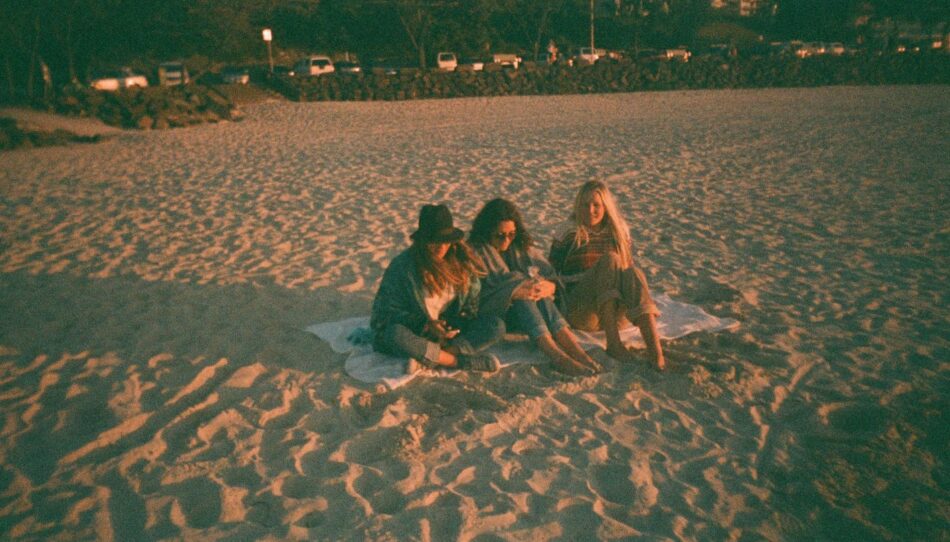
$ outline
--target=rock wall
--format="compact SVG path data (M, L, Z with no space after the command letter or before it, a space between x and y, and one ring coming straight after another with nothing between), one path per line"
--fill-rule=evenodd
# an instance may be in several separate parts
M211 87L194 84L178 87L153 87L141 88L135 87L115 92L105 92L79 86L66 86L45 106L61 114L96 117L109 125L127 128L152 129L163 129L224 120L240 120L242 115L230 99Z
M537 95L626 92L654 90L727 88L792 87L833 85L900 84L950 84L950 54L930 54L879 56L827 56L811 58L695 59L687 63L673 62L604 62L588 66L539 66L528 63L518 70L504 70L490 64L484 71L439 72L405 69L394 75L371 71L358 74L336 74L313 77L271 77L266 84L290 99L299 101L340 100L397 100L478 96Z

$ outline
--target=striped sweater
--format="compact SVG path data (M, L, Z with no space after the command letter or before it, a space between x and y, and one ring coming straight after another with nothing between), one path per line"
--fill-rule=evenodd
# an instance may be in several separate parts
M617 244L610 229L605 227L590 231L589 242L575 247L575 230L570 230L552 243L549 259L550 263L566 282L571 282L571 277L581 273L593 266L604 254L617 250Z

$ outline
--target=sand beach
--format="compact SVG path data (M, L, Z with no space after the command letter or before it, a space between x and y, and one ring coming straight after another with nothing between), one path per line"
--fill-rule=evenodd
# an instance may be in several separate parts
M164 131L111 133L99 143L0 152L0 540L949 540L950 515L950 138L950 86L904 86L669 92L578 96L482 98L400 102L294 103L270 100L242 106L245 120ZM665 343L668 371L659 374L644 363L616 365L598 376L571 379L543 365L520 365L492 374L419 379L392 392L356 381L343 371L343 356L304 328L316 323L366 315L386 264L407 245L421 203L446 202L466 230L482 202L501 195L519 202L535 237L547 248L582 181L607 180L632 226L637 257L654 290L740 324L732 331L694 334Z

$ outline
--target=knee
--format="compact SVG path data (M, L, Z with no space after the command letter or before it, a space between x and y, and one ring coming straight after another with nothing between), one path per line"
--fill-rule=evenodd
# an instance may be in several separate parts
M373 350L388 354L397 354L399 341L399 337L408 331L405 327L398 324L389 325L375 332L373 339Z
M523 299L518 299L511 302L511 308L521 311L530 310L534 306L534 302L529 300Z
M489 328L494 336L502 337L506 332L506 326L504 320L501 318L496 316L491 319L489 323Z
M507 331L507 327L503 318L496 316L492 316L488 317L483 317L479 318L480 322L479 327L486 337L490 337L489 341L493 342L503 337Z

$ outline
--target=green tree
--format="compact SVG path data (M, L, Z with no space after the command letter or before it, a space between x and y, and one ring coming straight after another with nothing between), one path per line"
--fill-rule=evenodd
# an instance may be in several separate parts
M529 52L534 59L548 40L554 37L551 33L551 24L555 15L564 9L566 0L550 0L543 2L539 2L531 0L499 0L491 7L493 12L491 19L492 28L507 45Z

